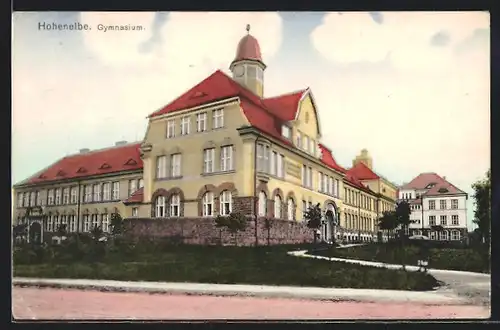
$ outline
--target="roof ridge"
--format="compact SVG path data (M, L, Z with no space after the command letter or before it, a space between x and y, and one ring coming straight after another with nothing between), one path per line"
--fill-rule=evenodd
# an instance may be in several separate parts
M107 150L120 148L129 147L135 144L140 144L144 141L141 140L141 141L132 142L120 145L116 145L105 147L104 147L97 149L92 149L87 152L83 153L79 153L79 152L67 155L62 158L62 159L75 156L82 155L86 155L98 152L106 151Z
M300 89L286 93L273 96L265 98L262 99L264 100L268 100L278 98L295 94L300 93L298 92L302 93L306 92L309 88L309 87L301 89Z

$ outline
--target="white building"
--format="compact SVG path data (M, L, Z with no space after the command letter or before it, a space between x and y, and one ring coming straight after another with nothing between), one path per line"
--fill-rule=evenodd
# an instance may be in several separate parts
M466 201L468 197L466 193L447 181L446 177L442 177L435 173L422 173L415 178L410 182L401 186L398 192L398 200L407 200L410 204L412 212L409 219L416 221L410 225L410 235L425 235L434 240L458 240L465 239L467 234L467 212Z

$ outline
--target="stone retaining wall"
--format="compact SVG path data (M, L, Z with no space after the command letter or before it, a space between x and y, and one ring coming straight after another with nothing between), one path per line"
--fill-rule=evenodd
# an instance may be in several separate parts
M217 228L213 218L203 218L132 218L124 219L124 224L128 234L135 237L164 238L168 237L175 238L186 244L196 244L211 245L224 244L235 244L235 235L224 229ZM269 244L273 245L284 244L289 244L308 243L313 241L313 231L306 226L305 223L300 223L278 219L270 219L271 227L268 231L265 225L265 218L258 219L257 229L258 245L264 245ZM255 221L250 219L245 231L236 234L236 241L238 245L255 245L256 242Z

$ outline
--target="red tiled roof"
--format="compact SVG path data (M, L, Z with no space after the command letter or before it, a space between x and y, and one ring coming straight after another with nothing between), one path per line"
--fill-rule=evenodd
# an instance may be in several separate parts
M143 168L143 164L139 151L140 143L136 143L119 146L68 156L63 158L41 172L27 180L27 183L31 184L83 177L112 173L131 170L138 170Z
M347 170L347 173L352 175L360 180L375 180L381 178L367 166L363 163L359 161L356 165L351 168Z
M143 203L144 189L142 188L144 187L140 188L133 193L132 193L130 197L124 201L124 204Z
M424 195L427 196L433 195L456 194L465 194L465 192L461 190L449 182L444 178L435 173L421 173L411 181L400 188L403 189L413 189L422 190L427 188L431 184L435 185L427 191ZM443 188L447 190L447 192L440 192L440 189L444 189Z
M287 94L269 98L263 99L264 104L279 118L285 121L290 121L295 119L300 100L304 94L308 89L304 89L299 91L298 91Z
M347 174L345 178L345 181L349 182L352 185L360 189L365 191L372 192L369 188L362 184L362 182L357 178L351 174Z
M337 164L331 152L332 151L322 144L319 144L319 148L321 149L322 157L321 156L321 161L328 166L342 173L345 173L346 171L345 169Z

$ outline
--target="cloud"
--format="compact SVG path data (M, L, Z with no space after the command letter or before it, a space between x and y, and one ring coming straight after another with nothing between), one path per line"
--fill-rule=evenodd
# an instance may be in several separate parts
M13 156L14 180L21 180L61 157L84 147L95 148L111 145L114 141L143 139L147 121L145 117L169 102L218 68L227 68L234 57L238 41L246 34L245 28L247 23L252 24L251 33L259 39L265 61L271 58L280 48L282 33L282 22L278 13L169 13L166 22L153 13L95 13L87 12L80 15L81 22L92 25L92 30L79 34L72 33L38 33L35 38L41 41L36 44L25 42L27 36L34 36L32 26L46 19L45 12L25 19L16 19L14 33L13 56ZM105 32L96 30L98 25L140 25L144 27L143 31ZM81 38L81 44L68 41ZM151 47L142 48L149 43Z
M335 13L326 14L321 25L312 31L311 38L313 44L317 51L327 59L335 62L348 63L363 61L378 62L390 57L391 64L396 68L417 71L426 70L430 71L440 68L448 69L449 59L454 53L454 48L471 35L478 29L489 29L489 14L485 12L385 12L380 14L383 19L383 24L377 23L373 16L362 12L352 12L339 15ZM449 36L448 47L429 47L429 41L439 32Z

